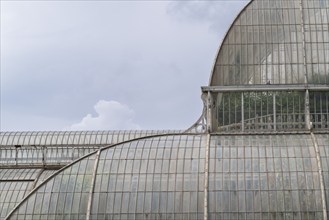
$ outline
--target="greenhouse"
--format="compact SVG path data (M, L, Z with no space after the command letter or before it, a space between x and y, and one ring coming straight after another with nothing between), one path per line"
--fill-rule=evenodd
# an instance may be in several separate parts
M132 131L0 132L0 219L175 219L328 219L329 213L329 19L329 0L251 0L234 20L221 44L216 57L208 86L201 87L204 110L199 120L186 130Z

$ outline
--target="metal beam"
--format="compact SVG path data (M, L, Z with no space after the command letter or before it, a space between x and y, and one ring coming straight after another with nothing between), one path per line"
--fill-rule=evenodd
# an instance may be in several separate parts
M201 87L203 93L204 92L239 92L248 91L252 92L263 91L304 91L308 89L310 91L329 91L329 85L306 85L302 84L298 85L297 84L293 85L285 84L273 84L269 85L247 85L227 86L205 86Z
M37 164L19 164L15 165L14 163L10 164L9 163L7 164L0 164L0 169L37 169L54 170L58 170L71 163L52 164L45 165L41 163Z
M204 218L202 219L207 220L208 220L208 195L209 177L209 155L210 149L209 151L210 146L211 136L209 132L207 135L207 140L205 156L204 181Z
M97 152L94 164L93 173L93 175L90 189L89 194L87 210L86 216L86 220L90 220L91 216L91 212L93 196L95 184L97 171L99 162L99 158L101 150L100 148Z
M314 148L315 148L317 164L318 168L319 177L320 181L321 197L323 212L323 219L326 220L327 220L327 216L326 199L326 195L324 183L324 178L322 174L322 169L320 156L320 152L316 137L315 136L313 133L314 132L311 132L311 136Z

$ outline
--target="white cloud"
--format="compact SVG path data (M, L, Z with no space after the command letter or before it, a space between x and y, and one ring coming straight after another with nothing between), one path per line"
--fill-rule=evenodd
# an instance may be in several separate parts
M86 115L79 123L71 125L69 129L72 130L111 130L136 129L140 129L139 125L133 122L135 114L134 110L130 108L126 105L120 103L116 101L99 100L94 107L95 111L97 114L95 117L90 114Z

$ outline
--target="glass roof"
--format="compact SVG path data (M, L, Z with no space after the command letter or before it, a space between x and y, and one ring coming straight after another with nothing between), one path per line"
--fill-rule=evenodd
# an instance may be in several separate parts
M0 171L0 219L4 219L7 214L35 187L39 185L43 180L51 175L56 170L48 170L28 168L24 169L3 169L3 167Z
M36 218L47 219L72 218L109 219L116 218L127 219L131 218L144 219L180 219L187 218L198 219L203 218L204 210L204 194L207 135L172 135L141 139L105 148L84 157L56 173L49 178L38 187L14 209L7 219ZM274 219L320 219L323 214L319 170L315 148L310 134L306 135L238 135L232 136L212 135L209 144L209 174L208 205L209 219ZM327 154L323 154L328 142L329 135L317 135L316 139L321 149L321 161L328 161ZM328 175L325 175L324 181L328 187Z
M252 0L239 14L228 31L221 45L214 64L208 87L203 87L203 92L208 96L207 101L207 121L211 132L239 133L280 132L296 132L308 130L329 130L329 0Z
M168 133L180 133L181 131L150 130L148 131L130 130L132 131L87 131L39 132L0 132L0 165L4 167L11 167L26 166L26 165L39 167L50 166L61 166L66 165L74 160L105 146L122 142L142 137Z
M213 132L227 133L252 132L256 133L263 132L298 132L308 130L329 130L329 10L329 0L252 0L239 14L229 29L221 45L214 64L208 87L203 87L203 92L207 96L206 100L208 131Z
M159 134L174 133L179 133L182 131L172 130L124 130L120 131L116 130L114 131L55 131L33 132L0 132L0 146L21 145L32 145L34 146L43 145L105 145L114 144L125 141L137 138L142 137Z
M329 0L252 0L241 12L230 28L219 50L208 87L203 88L204 112L196 124L186 131L80 131L46 132L0 132L0 219L218 219L325 219L329 214L329 29Z
M306 83L329 84L329 2L326 0L254 0L249 3L236 19L224 39L217 56L210 81L210 86L246 85L247 84L302 84Z
M329 172L329 134L317 134L316 137L317 142L319 147L322 172L325 192L327 204L327 216L329 216Z
M214 136L210 147L209 176L209 211L210 219L322 219L323 212L321 198L320 179L319 175L315 149L310 135L245 135L243 136Z

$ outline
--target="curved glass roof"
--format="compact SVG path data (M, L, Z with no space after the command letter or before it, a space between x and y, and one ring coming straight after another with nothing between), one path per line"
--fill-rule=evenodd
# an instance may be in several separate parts
M210 80L210 86L245 85L250 84L302 84L306 83L329 84L329 78L329 2L326 0L253 0L241 12L234 22L223 41L219 51L215 62Z
M0 219L4 219L9 212L35 187L39 185L43 180L51 175L56 170L48 170L28 168L24 169L4 169L3 167L0 171Z
M208 161L208 205L208 219L320 219L323 215L323 205L321 184L325 185L326 192L328 192L328 175L324 173L324 180L319 174L319 166L317 158L316 148L311 135L244 135L228 136L212 135L209 144L209 159L206 155L207 135L170 135L158 137L145 138L105 148L82 158L56 173L38 187L12 211L7 219L19 219L27 217L31 219L61 219L65 218L76 219L110 219L114 218L127 219L135 218L140 219L183 219L187 218L198 219L203 218L205 208L204 203L205 177L206 169L205 165ZM320 164L327 163L329 158L328 149L329 134L314 137L320 148ZM328 170L328 166L324 166L323 171Z
M187 131L102 131L68 132L0 132L0 218L13 219L326 219L329 214L329 33L329 0L252 0L241 12L230 28L219 50L208 87L203 87L204 112L200 119Z
M85 218L89 209L92 219L106 219L116 217L124 219L134 217L146 219L165 218L181 219L187 216L194 216L194 220L203 216L202 202L203 200L204 164L206 136L202 135L178 135L147 138L129 142L112 147L105 148L81 159L57 173L51 178L47 180L21 204L19 210L12 218L19 219L23 216L28 216L32 218L52 219L65 218L78 219ZM92 198L92 203L87 202Z
M90 145L105 145L114 144L142 137L159 134L174 133L179 133L183 131L175 130L122 130L120 131L116 130L114 131L54 131L32 132L0 132L0 146L27 145L33 146L46 145L79 145L83 146Z
M229 133L244 132L302 132L313 129L322 131L329 129L329 6L329 2L324 0L253 0L243 9L231 26L224 39L217 55L208 87L203 87L203 92L208 95L207 114L208 126L212 132L224 132Z
M74 160L105 146L122 142L142 137L168 133L179 133L182 131L157 130L142 131L137 130L133 131L69 131L57 132L53 131L47 132L0 132L0 166L13 167L24 166L28 165L37 167L54 166L61 166L66 165Z

